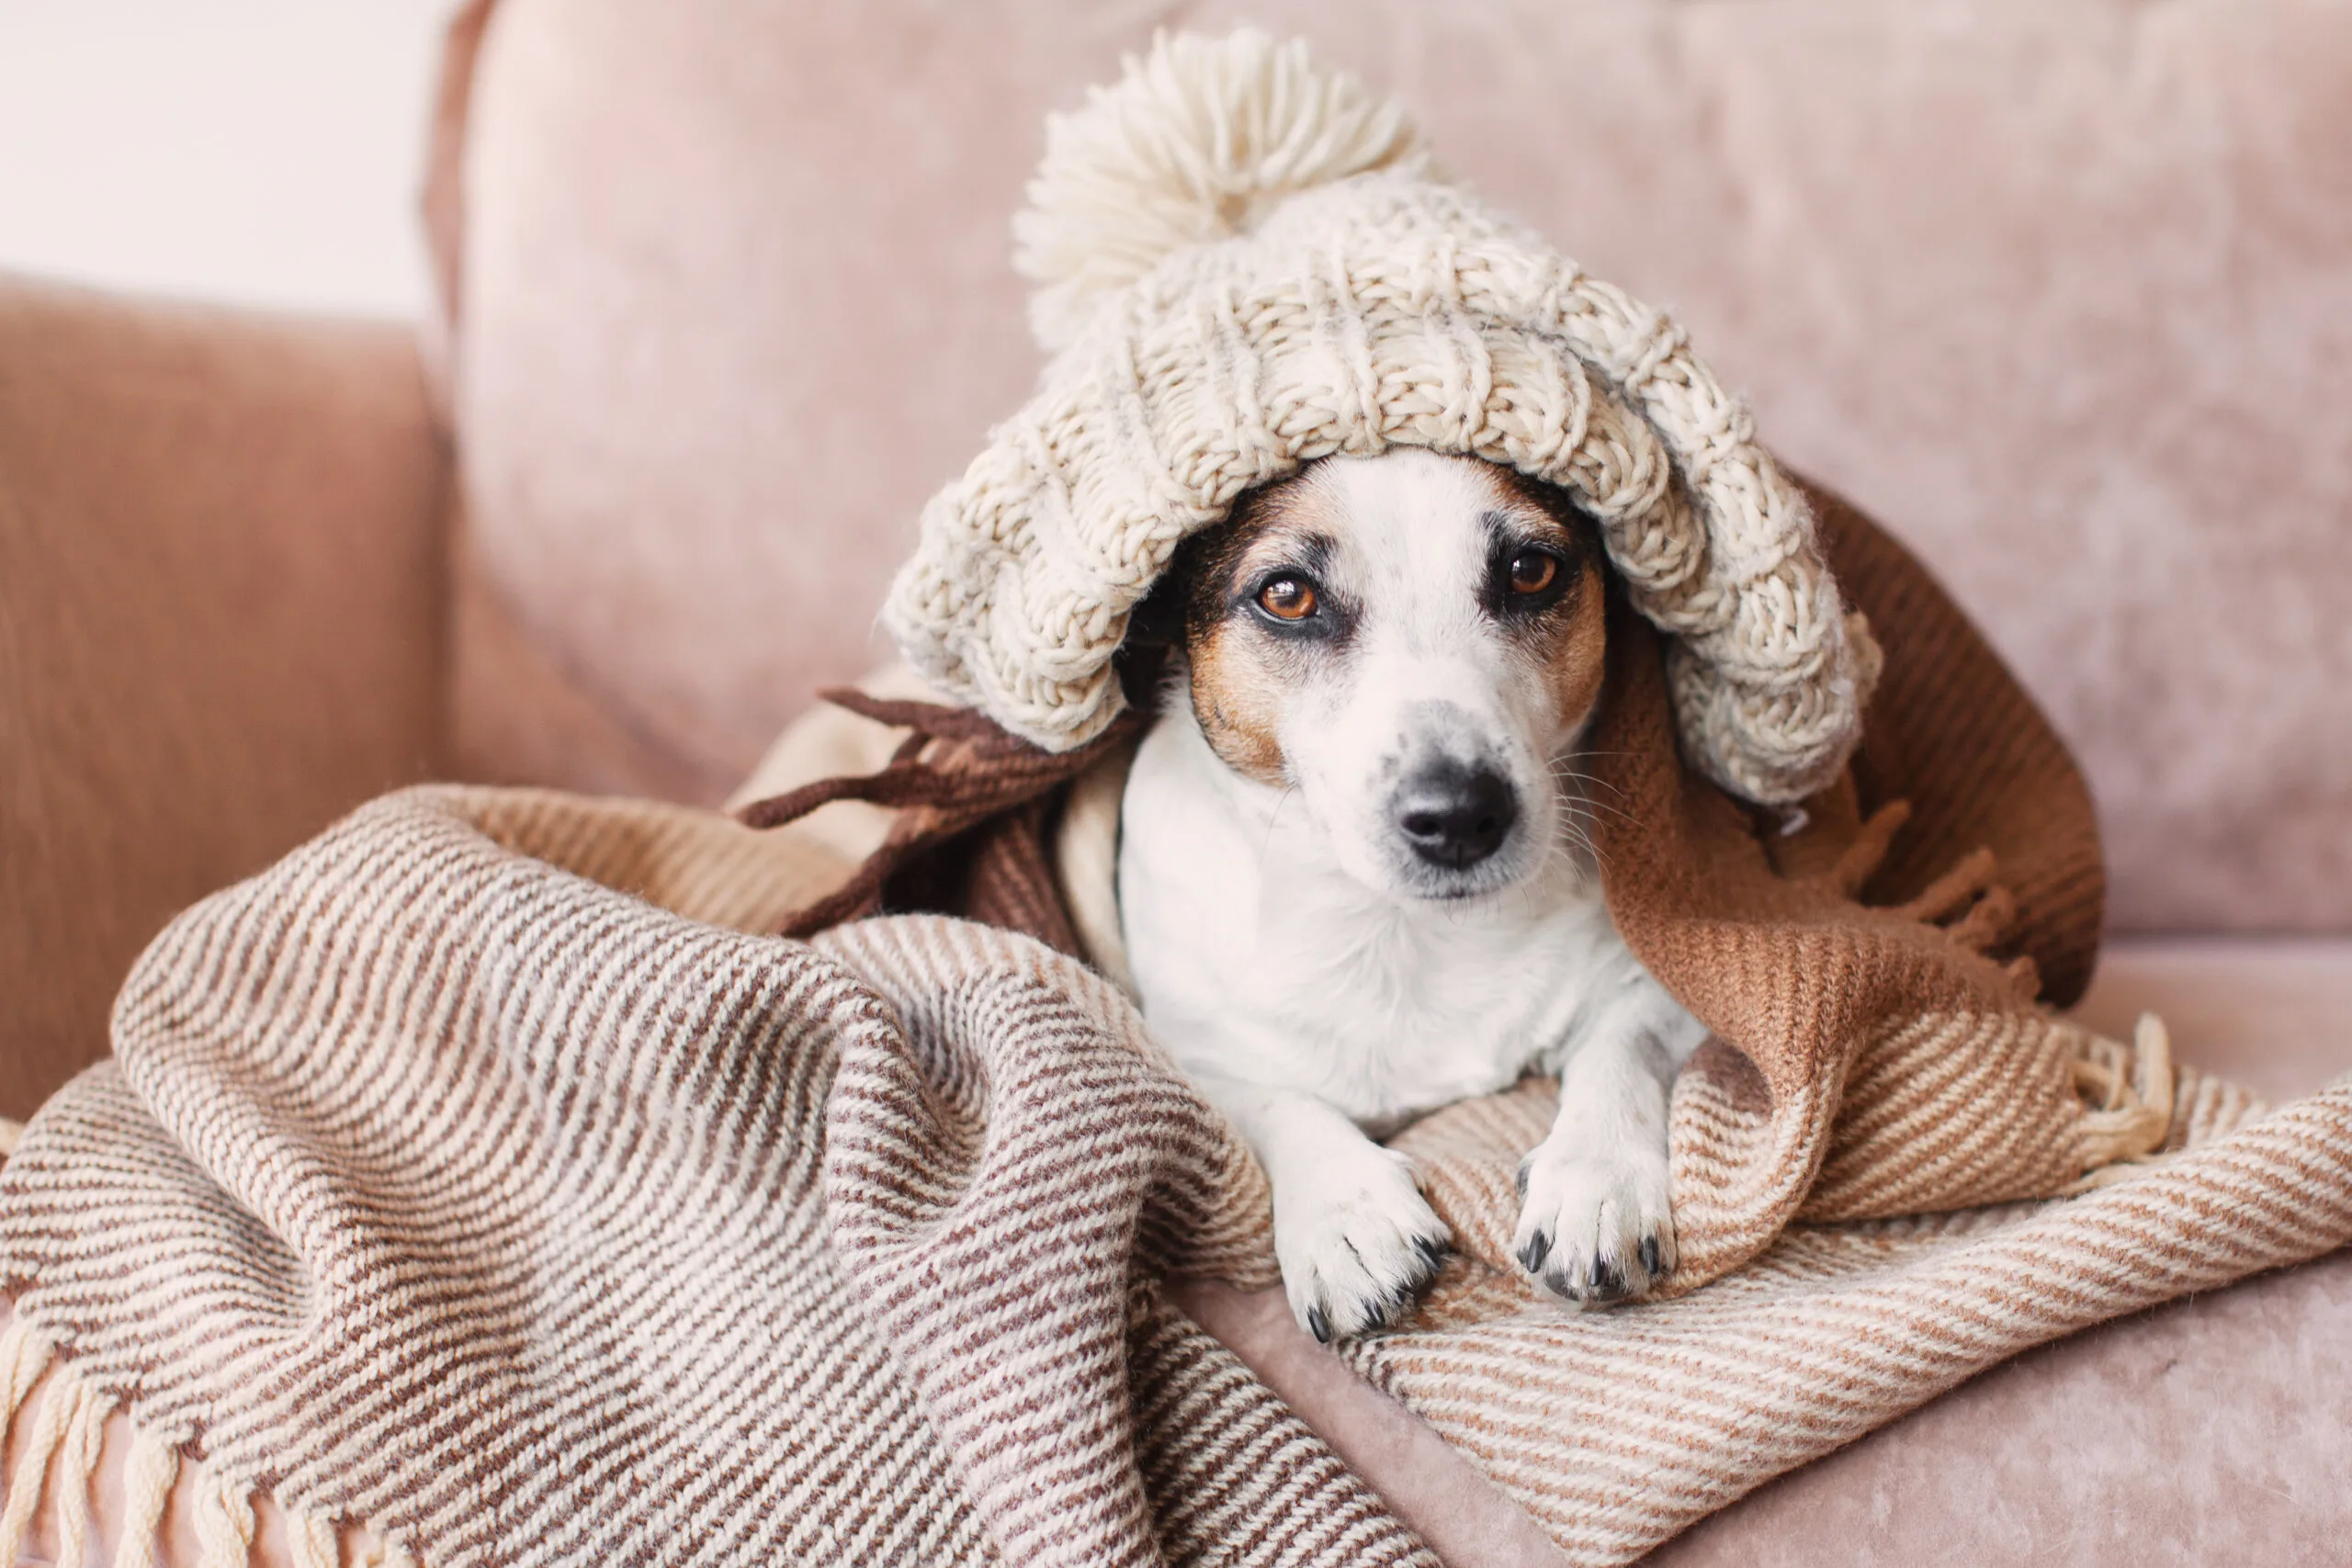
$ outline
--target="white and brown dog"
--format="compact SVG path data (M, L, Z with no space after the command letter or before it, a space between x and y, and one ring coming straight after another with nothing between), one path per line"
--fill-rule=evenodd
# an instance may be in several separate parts
M1560 1077L1559 1116L1519 1171L1522 1202L1514 1245L1521 1264L1559 1297L1591 1303L1640 1293L1674 1267L1666 1115L1672 1077L1705 1032L1624 946L1604 905L1585 823L1591 806L1576 762L1602 684L1605 625L1600 541L1561 494L1484 461L1401 448L1374 458L1329 457L1246 498L1227 525L1191 541L1153 606L1176 655L1160 715L1140 747L1125 793L1117 884L1129 960L1153 1033L1249 1141L1272 1179L1277 1251L1293 1311L1319 1339L1392 1323L1433 1275L1451 1239L1404 1157L1371 1141L1445 1103L1505 1089L1532 1069Z

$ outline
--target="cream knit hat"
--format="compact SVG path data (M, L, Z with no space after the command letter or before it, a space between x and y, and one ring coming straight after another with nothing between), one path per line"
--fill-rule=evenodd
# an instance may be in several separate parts
M1487 458L1566 489L1594 518L1636 608L1670 637L1669 676L1686 759L1728 790L1757 803L1790 803L1833 781L1852 750L1879 655L1859 616L1844 614L1802 495L1755 440L1750 416L1692 354L1672 321L1581 271L1432 169L1422 137L1399 107L1260 32L1167 38L1079 112L1048 119L1046 152L1016 227L1019 268L1036 283L1032 326L1050 355L1038 391L924 512L918 551L895 580L884 618L909 657L931 680L1042 747L1067 750L1102 731L1123 704L1112 663L1128 618L1186 535L1223 520L1238 495L1320 457L1408 445Z

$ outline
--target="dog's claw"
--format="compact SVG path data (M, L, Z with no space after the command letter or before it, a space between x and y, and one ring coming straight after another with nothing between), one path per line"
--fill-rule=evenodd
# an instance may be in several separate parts
M1515 1238L1520 1264L1550 1293L1580 1305L1606 1306L1641 1296L1656 1288L1675 1265L1665 1150L1622 1149L1606 1157L1568 1152L1577 1145L1546 1142L1528 1161L1530 1181Z
M1275 1247L1295 1319L1324 1344L1390 1327L1409 1311L1417 1296L1440 1269L1452 1235L1419 1191L1408 1158L1364 1142L1278 1186L1275 1198Z

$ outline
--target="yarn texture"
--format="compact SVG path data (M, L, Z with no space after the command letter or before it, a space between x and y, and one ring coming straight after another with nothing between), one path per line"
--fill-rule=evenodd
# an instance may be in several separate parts
M1102 733L1124 704L1112 663L1129 617L1189 533L1221 523L1240 495L1323 457L1413 446L1489 459L1563 488L1594 518L1635 608L1668 637L1668 680L1685 760L1735 795L1767 805L1796 801L1831 783L1852 751L1880 657L1863 621L1842 605L1803 495L1758 442L1747 409L1724 390L1669 318L1583 271L1434 169L1427 145L1402 108L1261 32L1165 38L1079 112L1048 120L1047 151L1015 227L1036 336L1051 355L1036 393L924 511L918 550L895 580L883 617L909 658L931 681L1036 745L1065 751Z

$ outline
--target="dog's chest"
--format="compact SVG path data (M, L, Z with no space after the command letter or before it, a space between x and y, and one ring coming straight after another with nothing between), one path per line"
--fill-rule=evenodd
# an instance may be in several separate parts
M1610 956L1620 949L1600 907L1562 907L1514 919L1456 920L1316 896L1317 889L1261 888L1252 952L1233 951L1227 964L1261 1014L1280 1026L1282 1072L1377 1132L1444 1104L1508 1088L1532 1068L1556 1070L1578 1024L1620 982Z
M1154 1034L1185 1069L1313 1093L1377 1132L1439 1106L1507 1088L1532 1068L1555 1069L1583 1021L1604 1010L1640 976L1594 891L1571 875L1553 876L1475 908L1405 907L1364 889L1319 853L1317 835L1295 816L1257 822L1236 814L1182 768L1140 773L1129 784L1119 871L1122 914L1131 963Z

